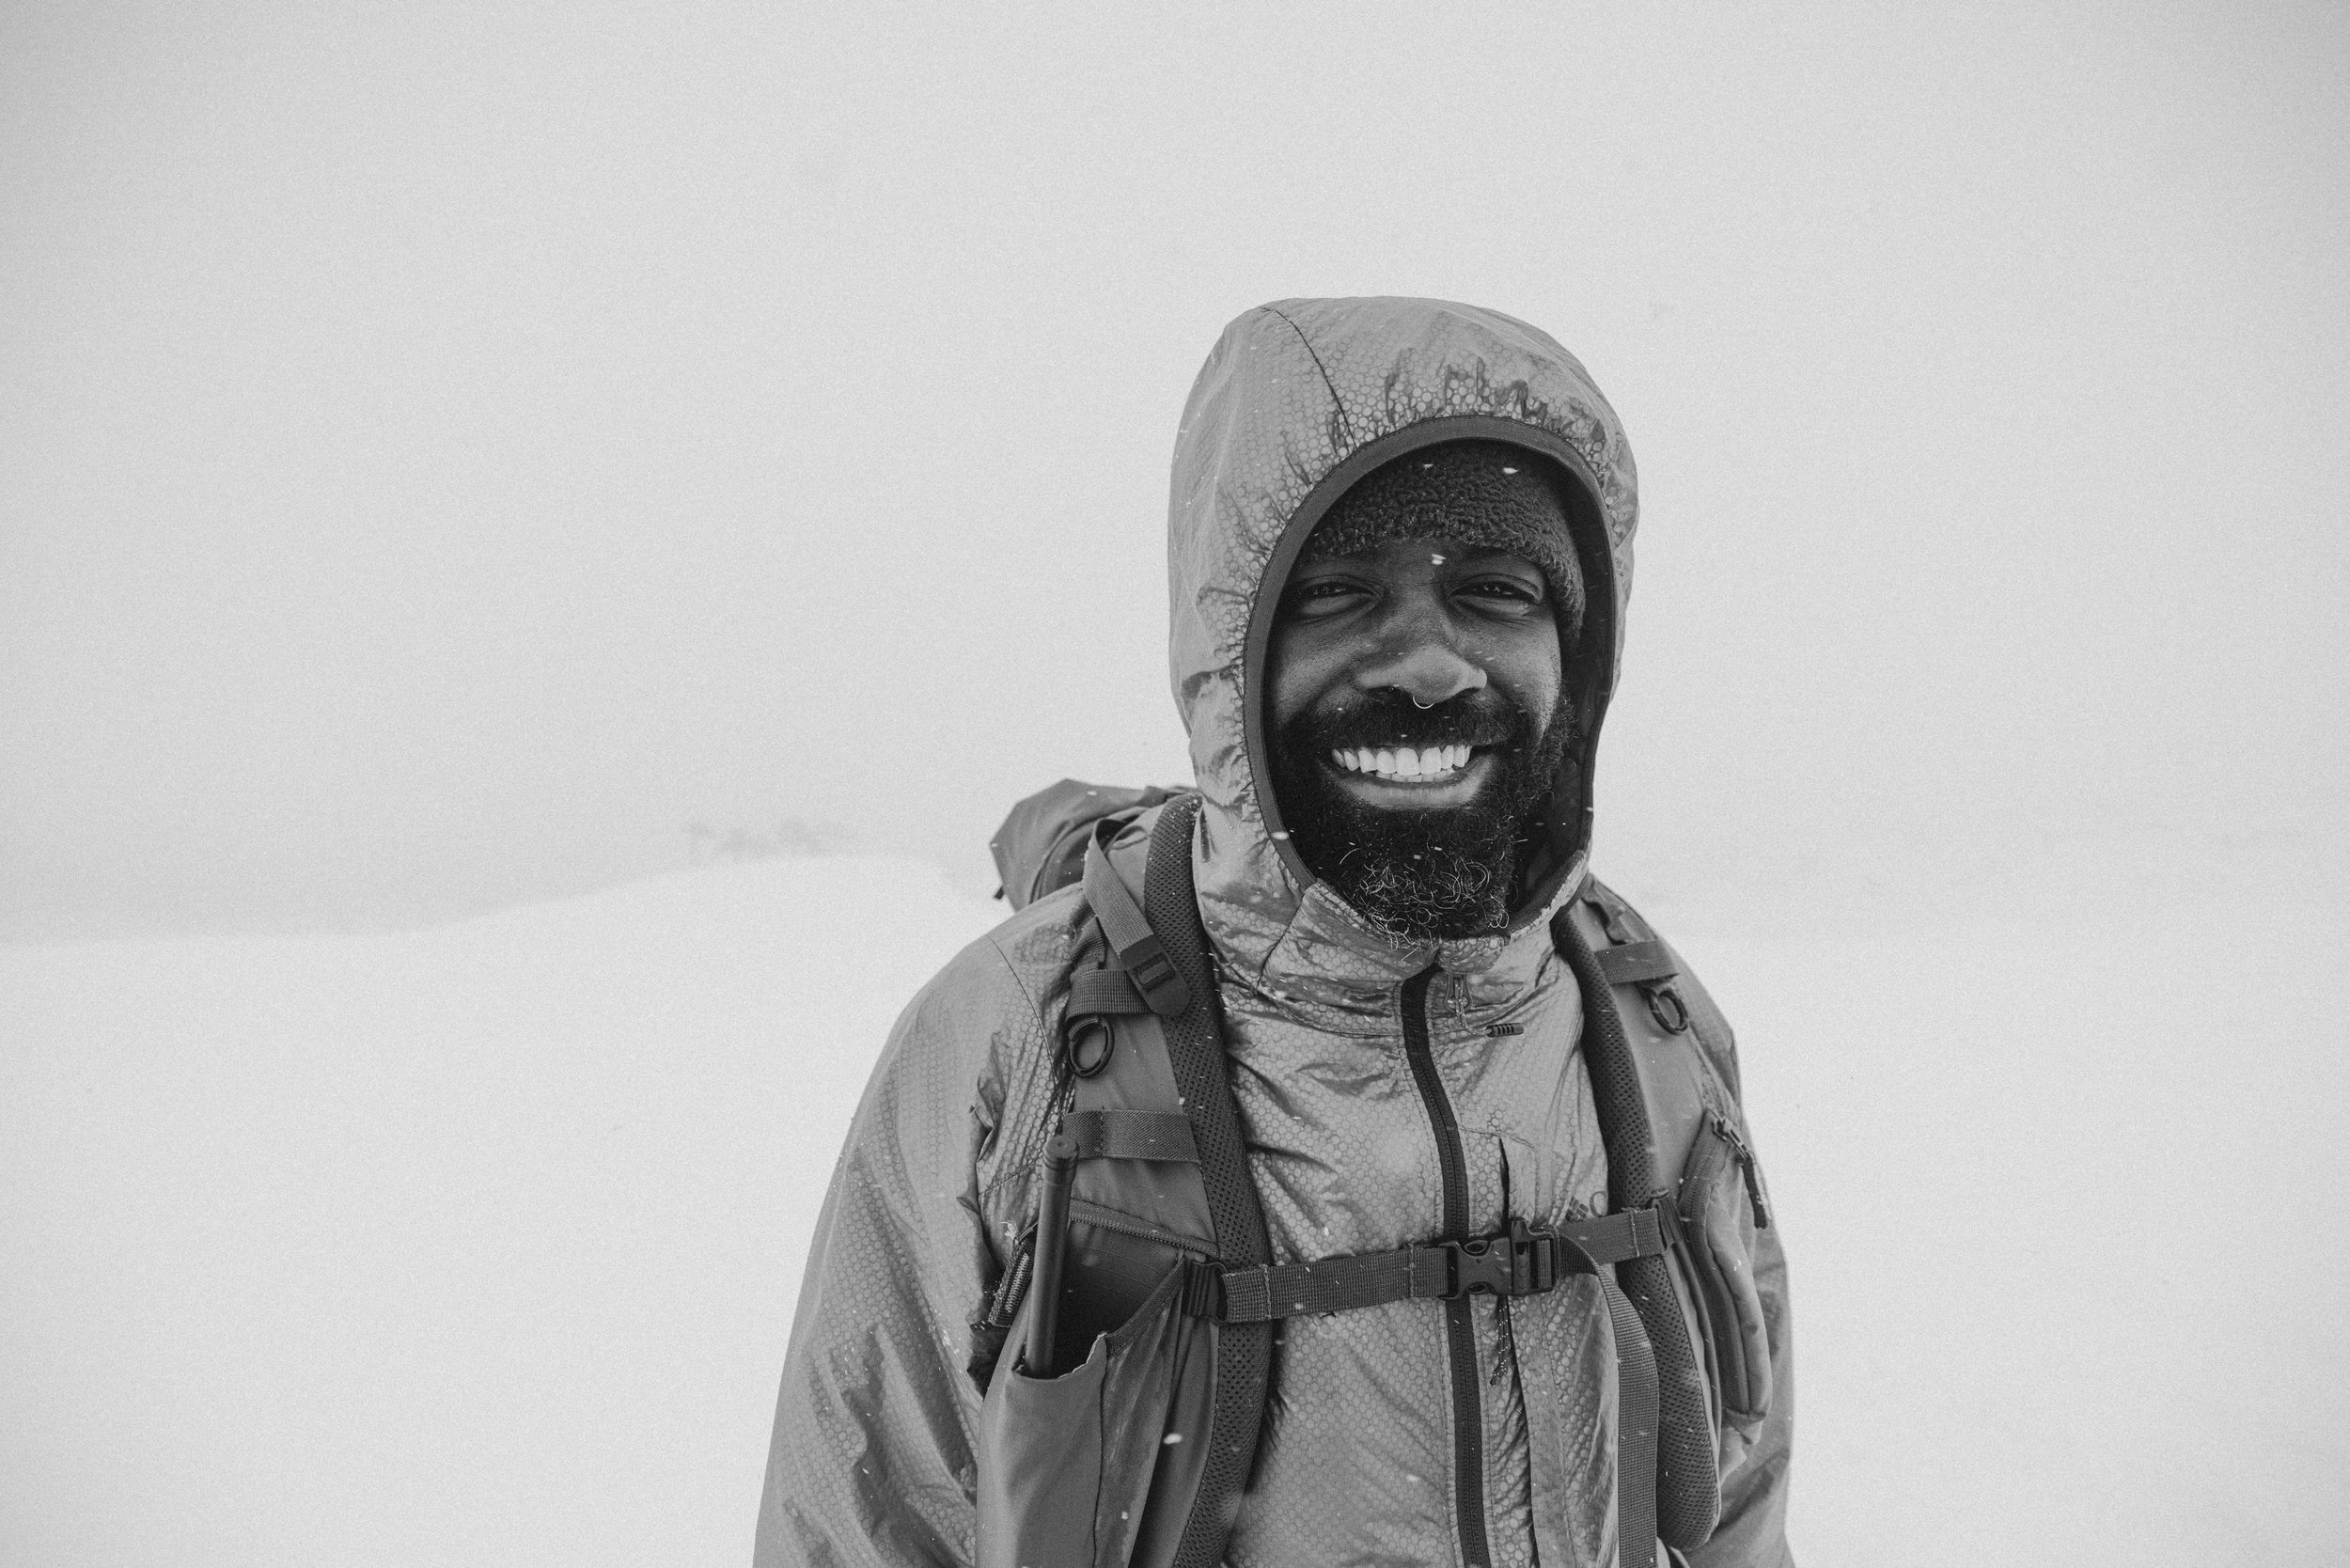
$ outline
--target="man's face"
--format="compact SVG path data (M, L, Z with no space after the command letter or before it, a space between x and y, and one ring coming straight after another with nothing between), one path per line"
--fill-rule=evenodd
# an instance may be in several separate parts
M1305 862L1380 927L1403 939L1464 935L1505 926L1519 835L1528 812L1546 798L1567 736L1557 719L1563 680L1558 625L1543 572L1525 558L1441 537L1395 541L1362 555L1302 561L1285 585L1271 644L1267 688L1275 785L1285 824Z

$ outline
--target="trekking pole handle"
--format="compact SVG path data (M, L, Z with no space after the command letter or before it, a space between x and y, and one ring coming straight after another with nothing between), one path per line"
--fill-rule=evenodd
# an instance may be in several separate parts
M1057 1132L1046 1146L1039 1204L1033 1269L1029 1290L1031 1303L1025 1358L1027 1376L1050 1377L1064 1269L1070 1190L1079 1155L1078 1141L1066 1132Z

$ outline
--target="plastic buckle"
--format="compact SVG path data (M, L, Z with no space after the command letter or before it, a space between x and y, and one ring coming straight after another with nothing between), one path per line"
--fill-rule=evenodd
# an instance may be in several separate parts
M1512 1272L1513 1296L1545 1293L1556 1287L1558 1256L1556 1238L1546 1227L1536 1227L1521 1218L1512 1220L1509 1235Z
M1501 1238L1488 1237L1464 1242L1442 1243L1448 1255L1449 1286L1442 1298L1450 1299L1482 1291L1497 1294L1511 1294L1512 1259L1507 1250L1496 1250L1493 1244Z
M1149 1009L1163 1017L1179 1016L1189 1005L1189 990L1177 968L1154 937L1149 937L1119 954L1122 965L1138 987Z
M1545 1293L1555 1288L1557 1277L1557 1240L1546 1228L1536 1227L1520 1218L1512 1220L1508 1232L1464 1242L1441 1243L1448 1256L1449 1287L1441 1298L1449 1299L1480 1292L1512 1297Z

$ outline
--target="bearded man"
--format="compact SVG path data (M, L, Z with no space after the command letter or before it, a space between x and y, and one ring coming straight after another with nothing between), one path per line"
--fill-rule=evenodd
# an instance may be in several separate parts
M1196 384L1178 439L1169 520L1172 673L1198 777L1197 792L1049 792L1036 849L998 855L1019 913L951 963L910 1005L877 1066L818 1226L786 1362L757 1543L760 1564L1515 1565L1781 1565L1793 1419L1785 1267L1743 1116L1731 1031L1679 957L1589 872L1592 761L1621 647L1637 510L1634 467L1618 421L1580 365L1543 333L1498 313L1430 300L1281 301L1229 326Z

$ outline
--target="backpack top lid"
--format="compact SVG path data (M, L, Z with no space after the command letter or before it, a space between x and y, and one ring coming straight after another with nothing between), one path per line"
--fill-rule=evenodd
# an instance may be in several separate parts
M1130 788L1094 784L1065 778L1016 803L989 844L999 874L1000 894L1014 910L1082 879L1085 852L1093 825L1105 818L1121 815L1131 817L1171 798L1178 790L1154 786Z

